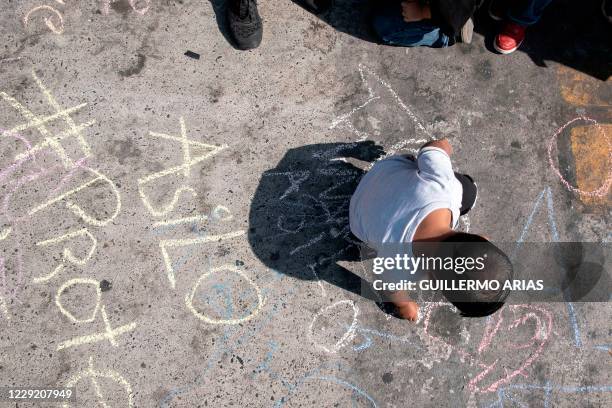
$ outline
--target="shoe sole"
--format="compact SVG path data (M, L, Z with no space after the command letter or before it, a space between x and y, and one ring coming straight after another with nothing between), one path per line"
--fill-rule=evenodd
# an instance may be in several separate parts
M473 34L474 24L471 18L467 20L467 21L462 27L460 35L462 43L469 44L472 42Z
M495 40L493 45L495 50L501 54L508 55L506 54L510 54L514 52L519 48L522 43L522 42L520 43L515 47L511 49L507 50L502 49L498 47L497 42L496 44Z

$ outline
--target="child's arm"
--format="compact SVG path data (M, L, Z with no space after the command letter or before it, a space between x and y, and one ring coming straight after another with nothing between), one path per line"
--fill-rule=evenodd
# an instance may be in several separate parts
M414 22L426 19L431 19L431 11L428 4L422 4L417 0L409 0L401 2L402 9L402 13L404 21L409 22Z
M439 139L441 140L437 140L431 141L425 144L420 148L423 149L427 147L435 147L439 148L443 150L450 156L452 155L453 151L452 147L448 141L447 139Z
M416 321L418 317L418 307L417 303L411 300L409 296L407 291L397 291L389 294L389 298L393 304L397 307L397 311L400 318L412 321Z
M445 139L432 141L425 144L420 150L417 156L417 163L419 171L419 175L425 179L445 185L456 179L452 166L451 157L453 150L449 142Z

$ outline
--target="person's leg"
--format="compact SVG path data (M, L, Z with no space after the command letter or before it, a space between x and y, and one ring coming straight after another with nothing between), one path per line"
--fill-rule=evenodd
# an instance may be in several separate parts
M463 191L462 199L462 203L460 211L460 215L464 215L468 213L474 206L476 202L477 198L477 185L473 180L471 176L464 174L456 173L455 171L455 176L462 185Z
M500 32L496 37L494 43L494 48L499 52L503 54L509 54L515 51L522 43L525 37L526 28L530 25L535 24L540 18L545 8L552 0L518 0L516 1L508 2L508 8L505 16L506 20Z
M257 48L261 42L262 38L263 28L261 19L258 13L256 0L229 0L227 7L227 14L229 30L237 48L241 50L245 50Z
M402 15L402 10L399 2L390 1L385 3L375 15L373 21L374 29L382 41L391 45L412 47L414 46L447 47L453 43L449 37L441 32L440 28L434 25L429 21L425 20L416 22L405 22Z
M333 0L301 0L297 1L310 11L316 14L321 14L325 12L330 9L333 5Z
M507 18L511 21L522 26L527 26L535 24L539 20L542 15L544 10L552 0L521 0L517 1L508 2Z

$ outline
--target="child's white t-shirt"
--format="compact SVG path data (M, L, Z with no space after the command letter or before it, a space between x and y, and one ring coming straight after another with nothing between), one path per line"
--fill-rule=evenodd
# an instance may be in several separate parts
M450 158L444 150L436 147L425 147L419 151L416 161L404 156L392 156L377 162L367 174L363 177L351 199L349 213L350 228L353 234L379 252L379 257L384 244L403 243L411 243L418 226L425 217L436 209L447 208L452 211L452 223L455 227L459 218L463 192L461 184L455 177Z

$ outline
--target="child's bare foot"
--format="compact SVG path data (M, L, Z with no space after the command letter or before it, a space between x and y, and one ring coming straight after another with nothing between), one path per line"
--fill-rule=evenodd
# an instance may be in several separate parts
M395 303L397 307L399 317L406 320L417 321L419 308L416 302L410 301L404 301L402 302Z

